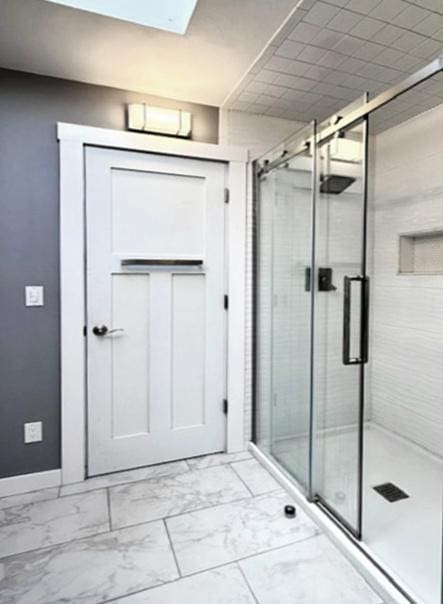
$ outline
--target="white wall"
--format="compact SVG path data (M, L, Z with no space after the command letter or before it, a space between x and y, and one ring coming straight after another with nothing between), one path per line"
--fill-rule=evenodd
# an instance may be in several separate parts
M220 133L219 138L220 144L239 146L249 149L251 160L255 159L279 144L284 140L304 127L303 123L267 116L251 114L242 112L222 109L220 113ZM249 441L251 433L252 385L252 206L252 173L250 169L249 174L247 212L247 253L246 258L247 270L246 323L246 354L247 364L246 368L245 403L245 442Z
M373 225L373 249L371 353L372 420L385 428L409 439L436 454L443 455L443 275L398 275L400 234L443 229L443 104L375 137L374 203L371 214Z

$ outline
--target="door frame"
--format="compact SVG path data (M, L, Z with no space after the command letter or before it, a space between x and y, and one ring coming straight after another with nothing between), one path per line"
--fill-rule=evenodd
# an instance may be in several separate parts
M89 146L176 156L184 158L223 162L227 165L229 197L226 227L227 286L229 297L229 309L227 335L227 393L229 404L227 419L227 453L244 450L245 371L246 227L246 197L248 154L246 149L183 140L65 123L57 123L57 137L59 144L60 179L60 255L61 419L61 484L83 481L86 476L86 448L87 444L86 397L87 374L86 369L86 342L84 332L86 321L85 260L86 249L85 232L85 147Z

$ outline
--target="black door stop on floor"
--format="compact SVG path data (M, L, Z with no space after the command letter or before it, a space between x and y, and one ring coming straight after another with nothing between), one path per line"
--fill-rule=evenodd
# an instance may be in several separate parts
M289 518L295 518L296 516L296 508L292 505L286 505L284 508L284 512L286 517Z

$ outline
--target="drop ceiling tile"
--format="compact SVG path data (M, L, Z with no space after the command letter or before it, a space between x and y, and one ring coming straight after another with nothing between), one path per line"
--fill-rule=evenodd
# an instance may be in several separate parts
M410 6L408 3L403 0L382 0L380 4L371 11L371 16L389 23Z
M371 63L367 63L361 70L361 75L366 78L370 78L376 80L382 81L379 74L383 73L384 67L379 65L376 65Z
M264 69L255 75L255 80L260 81L258 82L270 83L274 82L277 76L278 75L274 72Z
M276 79L275 84L282 86L296 89L300 90L303 82L301 79L295 76L287 74L278 74Z
M319 100L320 99L320 95L312 92L307 92L303 94L302 99L303 101L308 103L313 104Z
M283 98L287 101L302 101L305 93L302 91L289 89L291 90L288 90L284 93Z
M409 52L425 41L427 39L423 36L415 33L411 31L408 31L399 38L392 43L392 46L402 51Z
M369 78L365 78L367 84L367 88L370 93L372 97L386 90L386 84Z
M359 47L353 54L354 57L362 60L366 62L370 62L372 60L386 48L379 44L374 43L368 41Z
M328 0L329 3L334 5L336 6L343 7L347 4L349 0Z
M347 33L354 27L359 23L362 17L357 14L344 9L343 9L328 23L328 28L333 30L342 32Z
M292 61L290 67L289 73L293 75L300 76L304 75L309 68L310 64L299 61Z
M264 113L267 109L268 107L265 105L264 105L257 103L253 103L251 104L250 105L248 111L254 113L260 114Z
M276 97L277 98L281 97L285 92L288 89L285 87L272 84L268 84L265 91L265 94Z
M330 83L334 83L338 85L342 84L348 74L342 71L332 69L328 69L328 72L324 79L324 81Z
M357 90L352 88L346 87L340 87L340 97L344 100L349 101L353 101L357 98L361 96L361 90Z
M260 94L265 92L268 85L267 83L254 81L247 85L245 92L253 94Z
M408 29L412 28L430 15L429 11L423 9L416 6L411 5L399 15L396 16L395 20L396 26L403 27Z
M391 66L404 55L402 52L393 48L387 48L384 50L373 59L374 63L387 66Z
M286 58L274 56L266 62L266 69L273 71L286 73L290 73L291 61Z
M340 66L347 58L345 55L338 53L334 51L328 51L321 59L318 64L328 67L336 68Z
M307 45L300 54L298 58L300 61L304 61L310 63L316 63L325 55L327 51L322 48Z
M242 92L238 98L242 102L252 103L256 101L259 95L248 92Z
M381 29L373 36L372 41L383 44L389 47L393 42L404 34L404 30L393 25L388 24Z
M403 56L391 66L397 69L404 71L411 72L414 70L418 69L422 61L417 57L415 57L409 54L403 54Z
M323 2L316 2L304 18L304 22L310 23L322 27L326 26L333 17L339 12L340 8Z
M313 65L306 73L306 77L312 79L320 81L326 80L325 79L328 74L330 70L328 68L317 65Z
M274 106L277 100L274 96L263 94L258 97L258 102L265 105L270 106Z
M419 0L419 4L424 8L438 12L442 13L443 15L443 7L441 1L442 0Z
M280 108L276 107L271 107L266 111L266 115L273 117L281 118L285 114L287 109Z
M371 40L376 33L383 28L384 24L380 21L372 18L373 17L365 17L351 30L351 34L364 39Z
M357 38L348 35L342 36L341 39L333 48L334 51L339 52L346 55L352 56L356 52L363 46L364 42Z
M331 84L325 83L326 82L321 82L316 84L314 88L312 89L314 93L315 92L335 98L340 98L337 94L337 87Z
M340 65L340 70L352 74L357 73L367 64L359 59L353 58L349 58L344 62Z
M354 74L348 74L344 80L343 85L349 88L354 89L360 92L366 91L367 86L365 78L359 76Z
M442 28L438 30L438 31L434 33L432 37L443 43L443 26Z
M422 34L427 36L431 36L443 28L443 17L432 13L427 17L414 26L414 31Z
M431 60L442 54L442 46L440 42L430 39L428 39L415 48L410 51L412 55L424 59Z
M304 47L303 43L296 42L292 40L285 40L279 47L276 51L276 55L291 59L297 57L303 49Z
M333 48L335 44L339 43L343 39L343 34L325 28L320 31L312 40L313 45L328 49Z
M346 6L347 9L363 14L367 14L371 12L375 7L379 5L382 0L350 0Z
M299 80L300 80L301 90L306 91L310 91L313 87L315 85L315 81L304 77L300 77Z
M308 43L320 32L321 28L315 25L303 22L300 22L293 30L288 37L291 39L299 42Z
M385 82L387 84L391 84L400 82L404 77L404 73L395 69L390 68L382 66L380 66L381 70L382 70L379 74L378 78L381 82Z
M250 105L249 103L236 100L230 105L230 109L236 110L239 111L247 111Z

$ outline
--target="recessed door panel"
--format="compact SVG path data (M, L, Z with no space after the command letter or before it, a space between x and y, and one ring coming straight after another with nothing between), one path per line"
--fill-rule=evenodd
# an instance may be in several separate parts
M191 426L203 426L206 421L205 412L206 380L204 359L206 354L206 322L205 275L174 275L172 282L172 394L171 424L173 429L181 429Z
M151 380L149 355L150 339L149 317L150 313L150 275L112 275L112 325L118 326L123 325L125 331L117 332L109 340L111 359L112 433L115 438L125 438L142 434L148 434L150 430L150 384ZM108 345L102 339L97 345Z
M114 253L130 252L135 255L150 253L153 257L173 257L178 254L201 257L205 251L205 234L206 178L196 176L151 171L113 169L111 173L112 183L112 244Z

